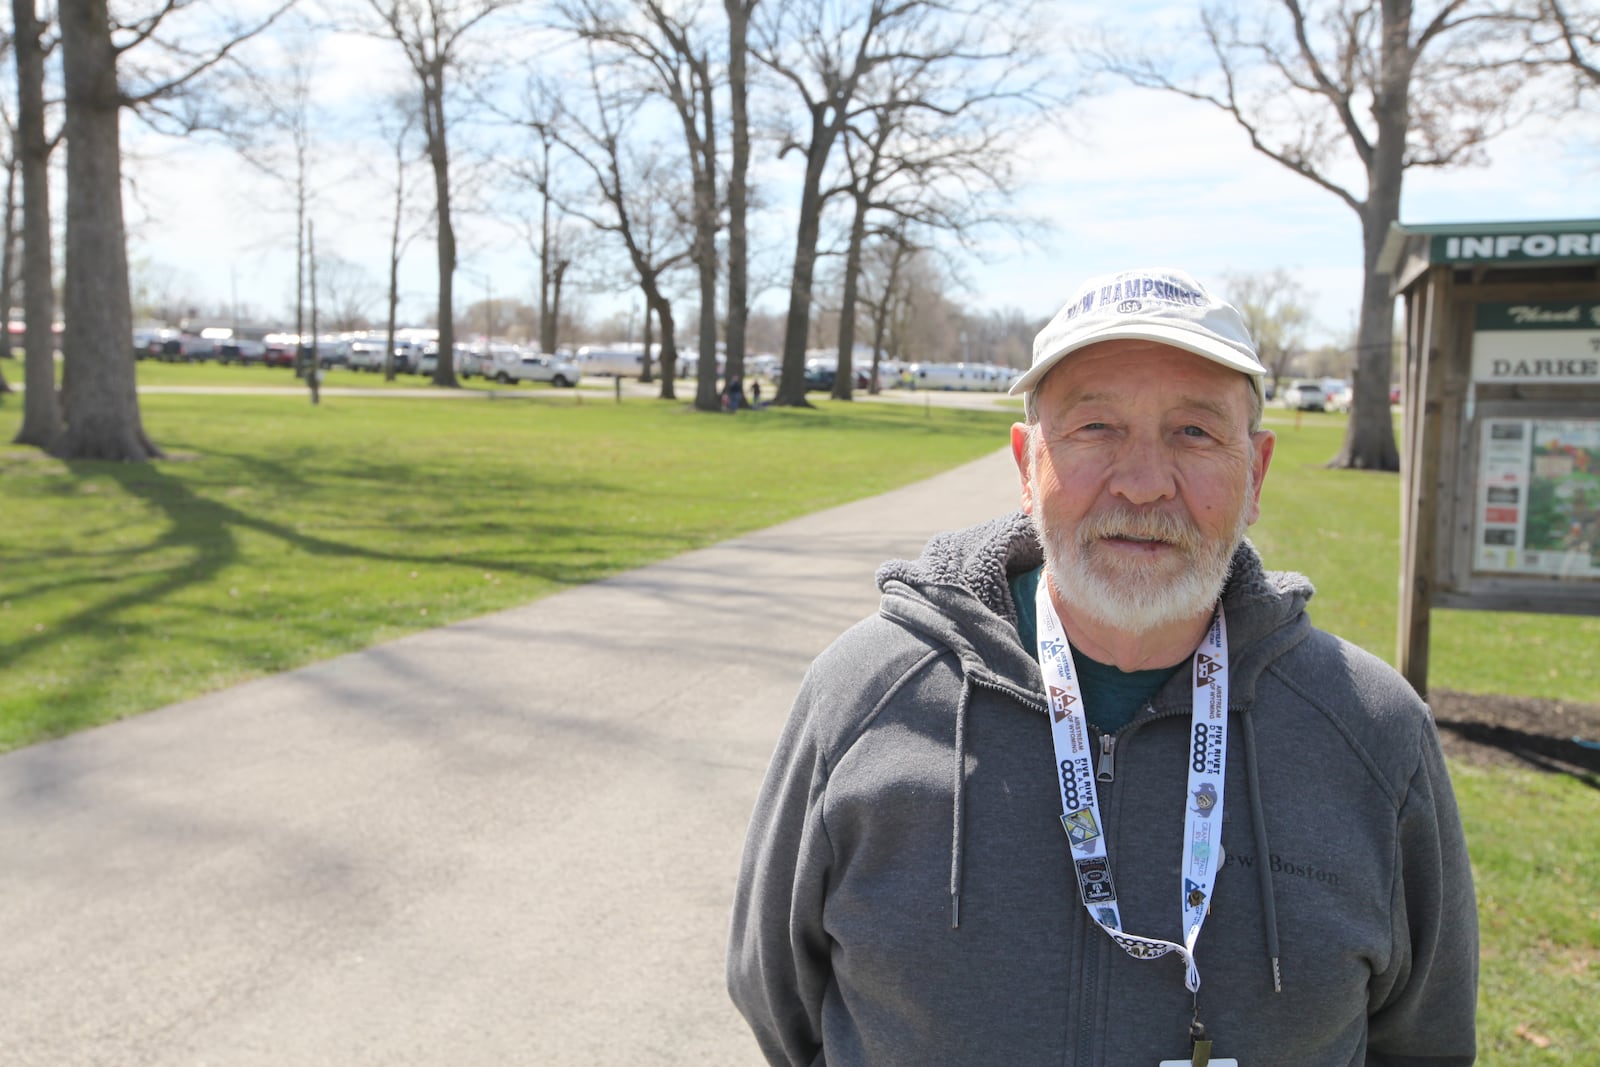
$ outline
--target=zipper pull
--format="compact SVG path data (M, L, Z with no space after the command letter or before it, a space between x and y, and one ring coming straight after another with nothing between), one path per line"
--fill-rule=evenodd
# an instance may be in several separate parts
M1103 782L1111 782L1114 778L1114 752L1117 738L1111 733L1103 733L1100 737L1100 751L1097 769L1097 780Z

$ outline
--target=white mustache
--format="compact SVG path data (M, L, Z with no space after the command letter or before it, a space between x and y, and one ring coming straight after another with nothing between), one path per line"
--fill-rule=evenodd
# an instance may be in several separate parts
M1080 544L1086 546L1107 538L1119 538L1158 541L1191 551L1197 550L1203 538L1195 523L1185 516L1161 511L1140 512L1116 510L1086 516L1078 525L1076 535Z

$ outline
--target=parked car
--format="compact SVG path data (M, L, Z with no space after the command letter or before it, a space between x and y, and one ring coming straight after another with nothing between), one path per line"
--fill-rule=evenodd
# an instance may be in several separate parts
M493 355L493 366L484 370L485 377L491 377L502 384L524 381L547 382L557 387L569 387L577 385L581 377L579 365L571 359L559 356L546 356L539 354L523 354L513 351L496 351Z
M418 375L430 377L436 373L438 358L438 346L436 342L429 342L422 345L417 356L415 370Z
M217 360L224 365L236 363L244 365L259 364L264 362L266 347L263 341L244 339L231 339L221 343L217 350Z
M325 334L318 337L315 342L319 365L326 367L348 367L352 340Z
M178 330L162 327L142 327L133 329L133 346L136 359L160 358L165 344L169 339L175 339L180 335Z
M266 366L292 367L295 362L296 335L287 333L270 333L265 335L263 361Z
M354 371L381 373L384 368L385 342L383 338L368 338L352 341L349 350L349 368Z
M415 373L420 363L422 346L420 342L396 339L393 358L394 369L398 373Z
M214 358L217 353L218 342L194 334L172 331L170 336L164 336L159 344L159 348L152 348L151 357L163 362L204 362Z
M1337 387L1327 393L1327 406L1329 410L1342 413L1350 413L1353 402L1353 387L1348 383L1340 383Z
M1326 409L1327 403L1326 395L1321 385L1314 382L1297 382L1284 389L1283 398L1284 406L1297 411L1322 411Z

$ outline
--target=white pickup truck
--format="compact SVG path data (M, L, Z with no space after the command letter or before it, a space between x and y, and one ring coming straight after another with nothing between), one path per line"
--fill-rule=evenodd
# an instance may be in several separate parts
M563 356L551 356L515 351L497 350L480 363L480 371L485 376L503 384L525 381L547 382L558 388L576 386L582 376L578 364Z

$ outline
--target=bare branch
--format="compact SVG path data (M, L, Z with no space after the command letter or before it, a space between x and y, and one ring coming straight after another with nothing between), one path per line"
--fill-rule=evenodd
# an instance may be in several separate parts
M230 38L218 45L181 75L136 94L121 93L122 106L138 107L175 94L197 78L229 59L234 49L265 31L296 4L299 0L287 0L261 21L247 28L235 30ZM161 20L181 5L178 0L168 0L161 13L150 20L148 27L130 42L117 48L117 53L122 54L135 45L151 39ZM192 56L195 54L170 45L168 50L175 54Z

